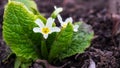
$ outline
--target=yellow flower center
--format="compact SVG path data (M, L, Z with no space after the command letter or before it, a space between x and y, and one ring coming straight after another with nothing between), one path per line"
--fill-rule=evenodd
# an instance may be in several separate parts
M43 28L42 29L42 33L47 34L50 32L50 29L46 27L45 27Z
M61 27L66 28L67 24L63 24L63 26Z

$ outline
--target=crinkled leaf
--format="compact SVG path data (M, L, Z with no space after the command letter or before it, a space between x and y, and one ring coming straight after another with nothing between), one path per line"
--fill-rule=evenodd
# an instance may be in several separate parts
M78 32L74 32L72 39L72 42L70 46L69 44L68 50L67 48L66 52L63 53L62 58L64 58L74 55L78 53L83 53L85 49L89 47L92 39L93 37L93 31L91 30L91 26L84 23L79 23L80 27L79 26Z
M34 59L38 58L37 50L36 50L41 43L40 41L41 39L41 35L39 34L34 33L33 30L33 28L37 25L34 22L36 18L34 14L29 11L22 3L18 2L10 1L12 2L9 2L6 6L4 16L3 31L3 35L5 42L6 40L7 45L9 45L13 52L19 57L21 57L25 59Z
M37 6L35 2L32 0L11 0L9 1L14 1L21 2L25 4L29 10L33 10L33 9L37 10Z
M70 45L71 44L71 40L73 33L73 28L72 24L68 24L68 25L65 29L63 28L59 34L58 33L57 37L53 43L53 46L52 44L49 56L49 61L51 61L56 58L57 58L61 59L62 55L62 54L65 50L66 52L69 44Z
M40 14L37 8L37 6L35 2L33 1L35 0L12 0L10 1L15 1L20 2L27 6L27 8L33 12L34 14L38 16L38 18L39 18L45 23L46 22L46 18L41 15L43 14Z

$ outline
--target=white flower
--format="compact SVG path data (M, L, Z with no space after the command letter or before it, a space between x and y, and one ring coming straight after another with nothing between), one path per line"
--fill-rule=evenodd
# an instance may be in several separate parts
M47 22L45 26L44 23L39 19L38 18L35 22L39 27L32 28L34 29L32 30L36 33L42 33L44 38L47 39L49 34L51 34L53 32L60 32L60 28L56 27L52 27L52 25L54 21L54 19L50 18L49 19L48 17Z
M63 21L61 16L59 14L57 17L60 23L63 28L66 28L67 24L70 23L72 24L73 20L72 17L67 18L65 21ZM77 32L79 27L79 25L73 25L73 28L74 32Z
M58 14L63 11L63 8L59 7L58 9L56 6L54 6L55 12L54 11L55 15L59 15Z
M74 25L73 28L74 28L74 32L77 32L79 27L79 25Z

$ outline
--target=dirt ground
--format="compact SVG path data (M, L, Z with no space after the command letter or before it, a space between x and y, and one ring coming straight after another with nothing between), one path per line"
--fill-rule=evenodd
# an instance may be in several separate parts
M120 26L120 20L115 17L113 19L113 16L109 13L108 8L108 0L35 0L35 1L37 4L40 12L46 16L44 17L49 17L51 13L54 9L53 6L59 6L64 8L64 10L61 14L64 18L71 17L69 16L73 17L74 21L81 21L81 20L88 24L90 24L93 28L95 34L95 38L91 41L91 45L90 47L86 49L84 53L75 55L68 58L66 58L62 61L58 61L58 63L54 64L53 62L52 65L56 66L60 66L66 64L64 67L65 68L88 68L88 67L90 63L90 58L95 62L96 66L96 68L120 68L120 31L118 33L118 29ZM15 55L10 56L10 57L4 62L1 61L4 60L9 55L11 51L8 46L7 47L4 41L3 42L2 33L2 29L3 13L3 9L4 11L3 5L7 3L7 1L5 0L0 0L0 68L13 68L15 57ZM33 62L33 65L29 68L41 68L41 67L40 63L36 62Z

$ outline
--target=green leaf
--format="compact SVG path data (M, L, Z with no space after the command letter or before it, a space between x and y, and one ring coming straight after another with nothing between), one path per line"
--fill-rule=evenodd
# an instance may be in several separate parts
M15 64L14 63L14 68L30 68L28 67L32 64L32 60L30 60L24 61L26 60L21 57L16 57Z
M33 10L33 9L37 10L37 6L35 2L32 0L9 0L11 1L15 1L24 3L25 7L26 5L29 10Z
M59 34L58 33L57 37L54 42L51 48L49 56L49 61L51 62L53 60L58 58L61 59L62 55L63 52L66 51L66 50L69 44L70 45L71 44L71 40L73 33L73 28L72 24L69 23L66 28L63 28Z
M45 24L46 22L46 18L41 15L43 14L40 14L37 8L37 6L35 2L33 1L35 0L9 0L11 1L15 1L23 3L26 7L36 15L39 17L37 18L40 18Z
M86 50L85 49L89 47L92 39L93 37L93 31L91 30L91 26L84 23L79 23L80 26L78 32L74 32L71 45L70 45L66 51L66 53L65 51L62 55L62 58L64 58L74 55L78 53L82 53Z
M36 20L36 16L27 9L22 3L18 2L10 1L12 2L10 2L6 5L4 15L3 30L3 35L4 39L7 44L8 45L9 45L13 52L19 57L21 57L28 60L30 59L34 59L33 60L39 57L37 53L38 52L40 51L36 49L41 47L37 47L40 46L41 42L40 43L41 39L41 34L34 33L33 30L33 28L37 25L33 22Z

